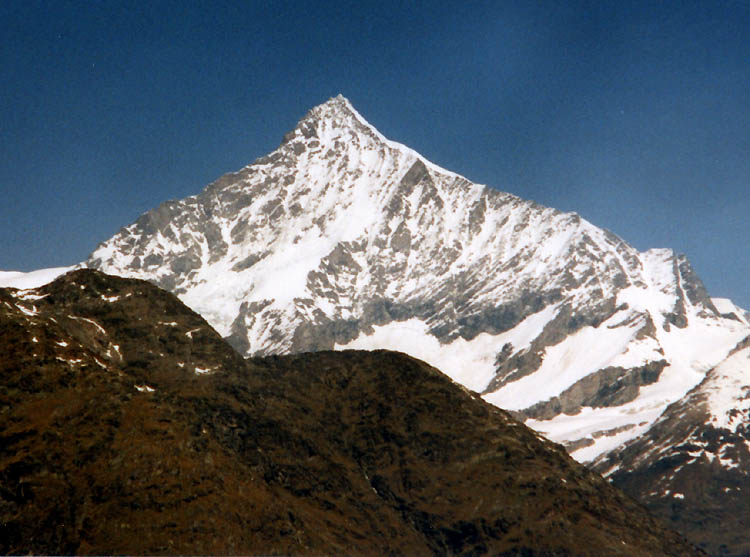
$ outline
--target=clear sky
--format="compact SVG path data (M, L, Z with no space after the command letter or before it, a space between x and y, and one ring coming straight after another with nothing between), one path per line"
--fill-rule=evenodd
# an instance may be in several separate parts
M577 212L595 224L615 232L637 248L668 247L687 254L713 295L728 297L750 309L750 0L658 1L575 1L405 2L209 1L5 0L0 3L0 270L24 270L73 264L86 258L97 244L163 201L195 194L221 174L240 168L275 148L283 136L308 109L341 92L385 136L410 146L432 161L474 180L562 210Z

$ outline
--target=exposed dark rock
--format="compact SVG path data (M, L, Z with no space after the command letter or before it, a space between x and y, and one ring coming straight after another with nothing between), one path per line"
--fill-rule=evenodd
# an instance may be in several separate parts
M418 159L402 178L400 191L407 195L411 192L413 187L424 180L430 180L429 172L423 162Z
M232 268L233 271L237 272L245 270L251 267L264 258L268 254L265 253L261 254L252 254L235 264Z
M224 241L220 229L217 224L211 221L208 221L205 226L204 233L207 243L209 258L209 263L213 263L225 256L228 250L228 245Z
M185 274L194 269L200 268L201 264L201 257L196 253L185 253L173 259L170 264L170 269L177 274Z
M693 305L702 306L718 315L718 311L712 301L701 280L695 272L686 256L681 254L677 258L680 280L681 278L681 285L685 292L689 300Z
M564 444L565 449L570 452L593 445L595 440L588 438L583 438L575 441L568 442Z
M411 245L411 234L405 221L403 220L391 237L390 246L394 252L405 253L409 252Z
M143 262L145 267L154 266L158 266L162 264L164 260L162 256L157 254L152 253L144 258Z
M643 366L627 369L620 367L612 367L604 368L581 379L564 391L558 396L546 401L538 403L522 412L524 416L540 420L548 420L562 413L569 414L577 414L582 407L599 407L618 406L634 400L638 394L640 386L655 383L668 363L664 360L650 362Z

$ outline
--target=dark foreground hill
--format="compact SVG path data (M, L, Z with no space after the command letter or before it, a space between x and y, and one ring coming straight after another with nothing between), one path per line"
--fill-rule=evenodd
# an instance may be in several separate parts
M7 553L374 554L489 553L515 555L688 555L696 552L676 534L663 528L640 506L524 426L422 362L394 352L333 352L244 360L200 317L171 295L148 283L81 269L35 291L0 290L0 551Z

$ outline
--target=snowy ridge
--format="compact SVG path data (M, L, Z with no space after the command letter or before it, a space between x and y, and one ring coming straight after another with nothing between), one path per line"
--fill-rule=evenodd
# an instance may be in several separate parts
M497 405L518 411L533 427L566 444L576 458L588 461L646 431L660 413L701 381L749 331L748 322L721 316L685 258L665 249L640 253L617 237L570 213L563 213L468 181L425 160L413 150L384 138L340 95L311 110L286 137L278 149L235 173L225 175L196 196L161 204L94 250L86 264L106 272L147 279L176 293L244 354L271 354L335 348L388 348L402 350L426 360Z
M724 298L712 298L712 302L722 316L731 319L735 319L745 324L750 325L750 315L747 311L733 303L730 299Z
M716 428L724 428L736 433L740 427L747 427L748 419L750 415L750 348L745 347L735 352L727 358L708 375L700 390L706 393L706 402L710 416L709 423Z
M29 272L9 271L0 271L0 287L8 287L22 289L28 289L40 287L50 282L59 276L75 268L73 265L69 267L62 267L42 269Z

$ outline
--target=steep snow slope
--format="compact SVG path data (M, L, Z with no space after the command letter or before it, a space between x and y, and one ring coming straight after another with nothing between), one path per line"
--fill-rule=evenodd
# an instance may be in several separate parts
M223 176L195 197L164 203L96 248L86 264L106 272L148 279L176 293L247 356L349 347L401 349L438 366L458 381L484 394L487 400L532 419L530 424L567 445L576 457L585 461L642 433L667 405L683 396L749 332L746 322L721 317L685 258L663 249L640 253L615 236L570 213L562 213L471 182L430 163L409 148L384 138L341 96L312 109L286 137L278 149L237 172Z

